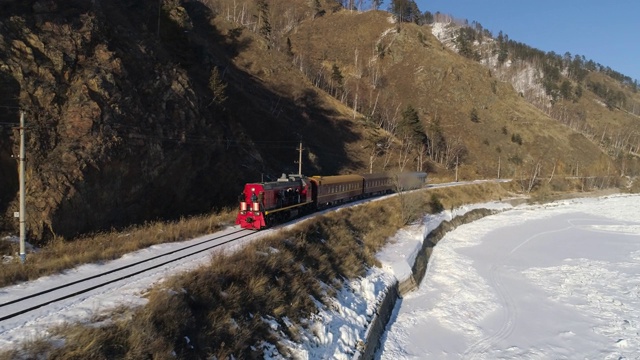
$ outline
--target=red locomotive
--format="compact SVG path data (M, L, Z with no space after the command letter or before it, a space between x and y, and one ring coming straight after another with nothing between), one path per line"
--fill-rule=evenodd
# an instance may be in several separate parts
M422 187L426 181L427 174L420 172L410 173L390 174L386 173L355 175L315 176L309 178L302 175L284 175L275 182L250 183L245 185L244 190L239 197L240 209L236 221L242 228L259 230L274 224L279 223L316 210L365 197L389 193L396 189L400 191L415 189Z
M267 224L284 221L297 216L301 213L308 212L316 208L313 205L313 189L308 178L301 175L292 175L286 176L284 173L281 178L274 182L252 183L246 184L244 190L239 196L240 210L236 220L236 224L240 224L242 228L258 230L267 226Z

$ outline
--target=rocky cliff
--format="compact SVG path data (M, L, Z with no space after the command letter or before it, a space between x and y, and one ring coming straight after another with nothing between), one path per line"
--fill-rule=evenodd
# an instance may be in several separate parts
M396 22L389 13L378 11L357 12L342 9L337 1L276 0L257 2L250 0L167 0L159 1L93 0L0 0L0 219L0 232L16 230L18 183L15 159L18 149L16 126L22 109L27 121L27 223L31 239L45 240L57 235L64 237L157 219L168 219L232 205L242 184L298 171L298 142L304 141L303 173L308 175L407 169L421 169L446 177L458 168L461 179L540 176L610 176L620 173L636 176L640 168L637 157L615 153L601 143L633 143L613 141L637 130L636 116L601 106L587 89L581 99L535 109L513 79L525 76L526 88L540 92L534 68L511 66L507 76L458 54L433 35L432 26ZM415 114L419 145L398 131Z
M223 145L234 131L225 112L212 101L207 86L210 71L216 66L213 49L186 47L191 42L205 36L216 37L215 28L205 26L209 10L193 2L190 9L178 7L162 9L161 18L149 16L158 12L149 2L49 1L5 1L0 6L0 75L4 97L10 99L2 118L2 122L17 122L17 107L26 111L28 151L27 180L28 226L34 238L46 238L53 235L68 237L81 232L93 231L143 220L205 210L223 203L230 195L220 190L224 186L235 186L236 180L225 174L237 173L233 154L229 154ZM0 208L11 214L15 209L16 171L9 154L18 151L14 132L4 130L0 144L0 165L2 169L2 188ZM161 32L149 30L150 23L161 21ZM187 33L186 23L190 23L192 33ZM198 14L196 19L190 18L188 12ZM201 51L196 59L194 51Z
M358 140L359 125L352 123L342 105L310 84L292 64L288 54L253 28L228 21L222 2L164 0L131 2L123 0L27 1L4 0L0 2L0 85L4 96L0 104L0 123L17 124L19 109L25 111L27 122L27 225L32 239L45 240L57 235L67 238L83 233L124 226L148 220L174 218L231 205L243 183L278 176L283 172L297 172L298 142L305 140L304 174L335 173L362 167L348 144ZM18 153L17 132L6 126L0 128L0 230L16 231L17 223L11 216L17 209L18 185L16 165L10 155ZM318 147L331 150L331 156L317 157ZM294 9L286 2L281 2L282 9ZM246 7L242 15L252 19ZM301 1L296 6L308 9Z

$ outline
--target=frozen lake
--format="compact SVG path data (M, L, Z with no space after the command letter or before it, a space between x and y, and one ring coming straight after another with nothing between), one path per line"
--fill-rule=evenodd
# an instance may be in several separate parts
M608 197L567 200L550 204L520 207L464 225L446 235L435 248L421 287L398 302L384 338L383 347L377 358L391 359L640 359L640 197L634 194Z

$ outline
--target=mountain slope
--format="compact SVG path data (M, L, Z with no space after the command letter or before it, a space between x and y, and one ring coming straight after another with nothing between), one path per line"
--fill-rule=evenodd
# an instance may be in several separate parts
M27 112L27 190L28 225L33 239L69 238L79 234L155 219L169 219L231 205L244 182L277 177L283 172L297 172L298 144L304 145L302 172L307 175L421 169L430 171L433 177L451 177L457 163L461 179L560 175L600 176L638 173L637 160L616 154L598 142L614 142L624 128L636 126L634 118L620 110L608 111L588 89L577 103L568 102L548 108L535 107L501 73L457 54L433 36L431 26L395 22L389 13L344 11L335 1L314 2L277 0L266 2L220 0L196 1L165 0L159 3L135 3L120 0L55 2L30 0L0 2L0 82L4 95L0 123L16 124L19 108ZM0 132L0 229L14 232L17 224L11 216L17 208L17 174L11 154L17 154L17 133L4 126ZM561 109L570 109L576 119L586 112L589 131L556 120Z
M334 62L342 70L351 94L359 90L360 111L369 115L377 99L376 109L391 122L395 110L410 105L417 109L426 133L433 139L438 137L436 127L440 128L445 141L441 151L451 153L443 162L434 156L437 165L450 168L458 155L458 161L463 162L463 173L470 177L497 176L499 159L502 159L502 176L514 176L519 171L528 171L527 165L540 162L550 171L555 164L569 174L576 161L594 173L611 165L609 157L585 138L541 112L526 101L507 83L496 78L480 64L457 55L442 45L432 34L429 26L390 23L388 13L374 11L360 14L348 12L303 24L291 38L295 52L318 66L327 68ZM355 54L360 54L361 65L356 65ZM350 100L352 105L355 97L351 95ZM473 112L477 118L471 120Z

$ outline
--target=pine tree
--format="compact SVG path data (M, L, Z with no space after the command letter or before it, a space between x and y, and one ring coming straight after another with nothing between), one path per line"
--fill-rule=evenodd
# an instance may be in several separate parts
M266 40L270 42L271 38L271 28L269 16L269 6L266 0L257 0L257 4L259 12L259 32Z
M338 90L342 90L343 84L343 76L337 64L334 63L332 67L332 71L331 78L332 82L334 85L334 96L338 96Z
M212 68L210 77L209 82L209 88L212 92L213 96L212 99L211 104L223 105L227 98L226 93L226 89L227 85L222 79L218 70L216 66Z
M564 99L571 100L573 91L571 83L567 80L564 80L561 85L560 88L560 94Z
M417 20L421 15L418 7L414 0L392 0L389 6L388 10L397 18L399 22L412 22Z
M412 140L413 142L418 143L425 143L427 139L425 134L417 112L413 106L408 105L401 114L401 120L398 128L400 136L405 136Z

